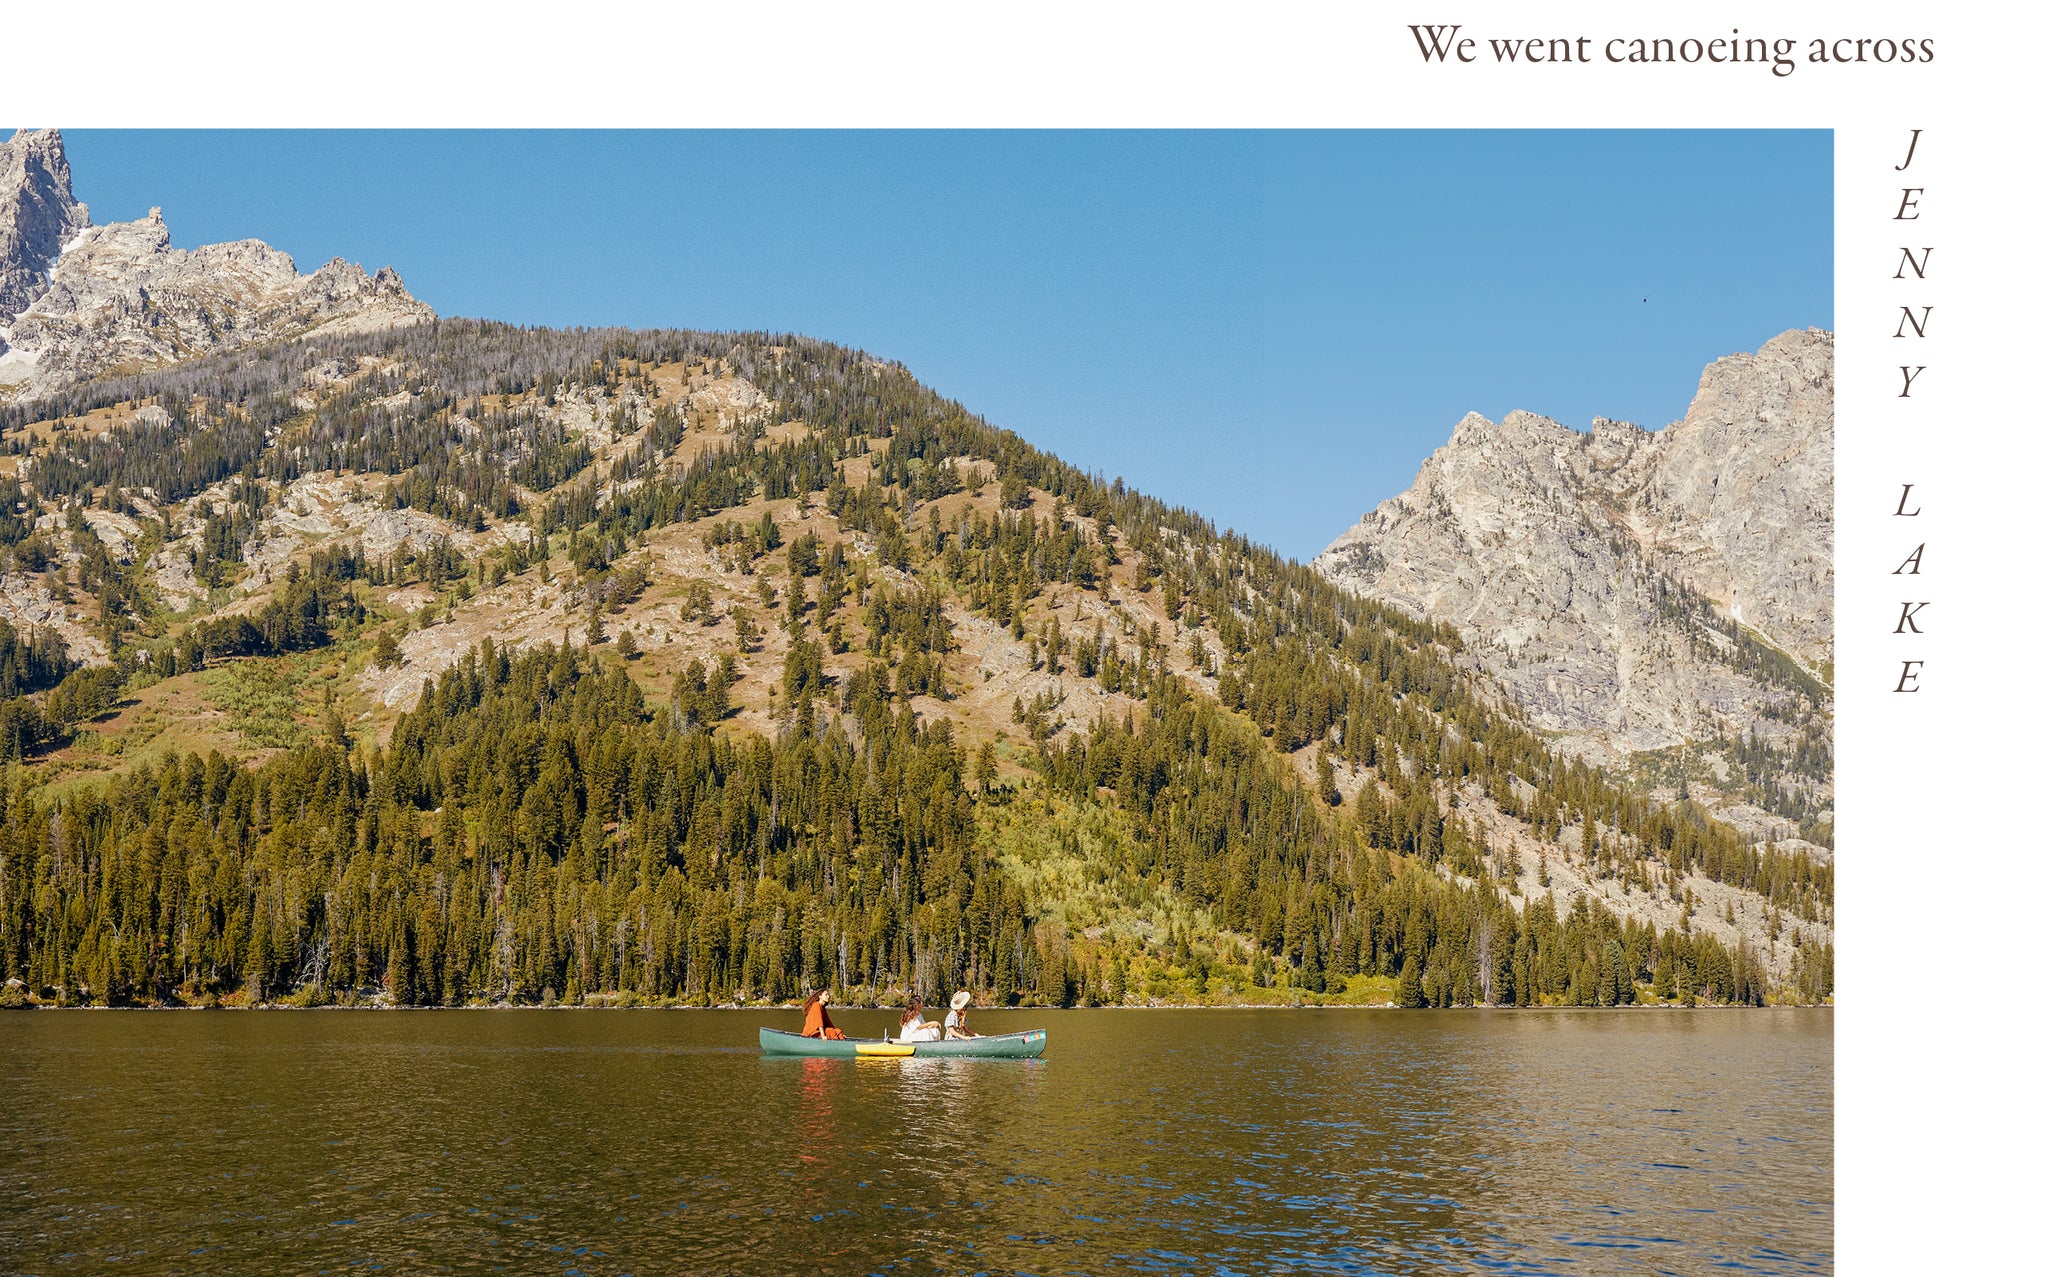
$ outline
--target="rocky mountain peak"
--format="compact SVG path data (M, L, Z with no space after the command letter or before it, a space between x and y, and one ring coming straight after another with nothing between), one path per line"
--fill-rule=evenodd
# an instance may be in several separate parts
M290 255L254 239L184 250L173 247L161 206L134 221L94 227L70 193L71 173L57 131L18 132L0 151L0 400L39 394L117 367L144 368L259 343L330 331L363 331L433 320L433 310L413 297L388 265L373 275L339 257L310 275L300 275Z
M1620 466L1640 446L1653 440L1655 436L1634 423L1597 417L1592 421L1587 440L1588 457L1594 465L1610 469Z
M1469 413L1423 466L1409 490L1379 505L1317 557L1315 567L1347 589L1459 627L1476 659L1554 740L1596 762L1622 766L1640 752L1680 749L1710 740L1760 741L1790 757L1807 727L1831 716L1832 610L1832 334L1812 329L1783 333L1756 351L1719 358L1705 369L1685 418L1656 432L1600 417L1583 433L1532 413L1510 412L1498 425ZM1814 809L1827 801L1828 785L1804 774L1783 777L1780 787Z
M1455 447L1460 445L1473 446L1478 444L1486 434L1494 429L1494 423L1476 411L1468 411L1454 427L1449 445Z
M48 288L50 268L68 240L88 225L87 209L72 196L70 168L59 131L52 129L21 129L0 146L0 325L24 310Z

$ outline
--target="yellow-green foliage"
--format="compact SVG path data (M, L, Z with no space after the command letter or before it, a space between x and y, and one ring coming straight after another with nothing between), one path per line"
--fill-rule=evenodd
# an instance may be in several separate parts
M1164 945L1175 934L1248 960L1250 947L1242 938L1219 931L1207 911L1193 908L1166 884L1147 880L1127 867L1136 835L1125 813L1103 805L1075 805L1061 798L1025 797L1005 805L983 807L984 827L1001 868L1022 890L1035 919L1060 922L1070 935L1086 935L1103 943L1120 942L1133 949Z
M289 749L304 743L308 729L296 719L300 706L296 690L303 672L304 658L285 658L266 660L241 660L202 672L197 678L215 705L229 716L229 723L252 747Z
M1071 959L1084 987L1083 1000L1224 1004L1314 1001L1329 1004L1380 1004L1393 1000L1393 980L1355 975L1345 989L1312 994L1292 985L1289 971L1259 954L1251 939L1217 925L1209 911L1192 905L1171 886L1134 868L1138 837L1126 812L1110 806L1045 795L1034 786L1008 803L980 805L980 833L1004 875L1019 889L1048 959L1057 964Z

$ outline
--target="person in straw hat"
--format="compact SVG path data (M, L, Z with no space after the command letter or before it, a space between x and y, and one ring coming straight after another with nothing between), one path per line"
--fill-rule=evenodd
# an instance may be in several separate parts
M950 1002L951 1009L944 1019L945 1036L949 1040L974 1038L980 1036L967 1028L966 1012L973 1000L970 992L963 990L955 993Z

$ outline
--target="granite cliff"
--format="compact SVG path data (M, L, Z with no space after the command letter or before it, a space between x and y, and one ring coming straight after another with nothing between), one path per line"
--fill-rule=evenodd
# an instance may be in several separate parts
M1522 411L1495 423L1471 413L1423 467L1409 490L1377 507L1315 559L1315 567L1341 586L1459 628L1474 656L1541 730L1588 760L1615 768L1656 756L1673 785L1700 782L1737 807L1744 800L1785 820L1752 819L1757 831L1784 835L1788 821L1812 826L1831 804L1831 783L1816 753L1829 753L1832 699L1832 334L1808 329L1783 333L1753 354L1733 354L1707 367L1686 417L1658 432L1602 419L1584 433Z
M22 130L0 146L0 324L26 308L48 288L50 267L70 239L88 225L87 210L72 197L70 170L59 135L53 130Z

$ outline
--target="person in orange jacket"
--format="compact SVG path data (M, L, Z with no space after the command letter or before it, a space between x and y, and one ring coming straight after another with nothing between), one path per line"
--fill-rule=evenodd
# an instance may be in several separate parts
M804 1021L801 1036L845 1041L845 1034L834 1026L826 1009L830 1000L828 990L820 989L809 995L804 1004Z

